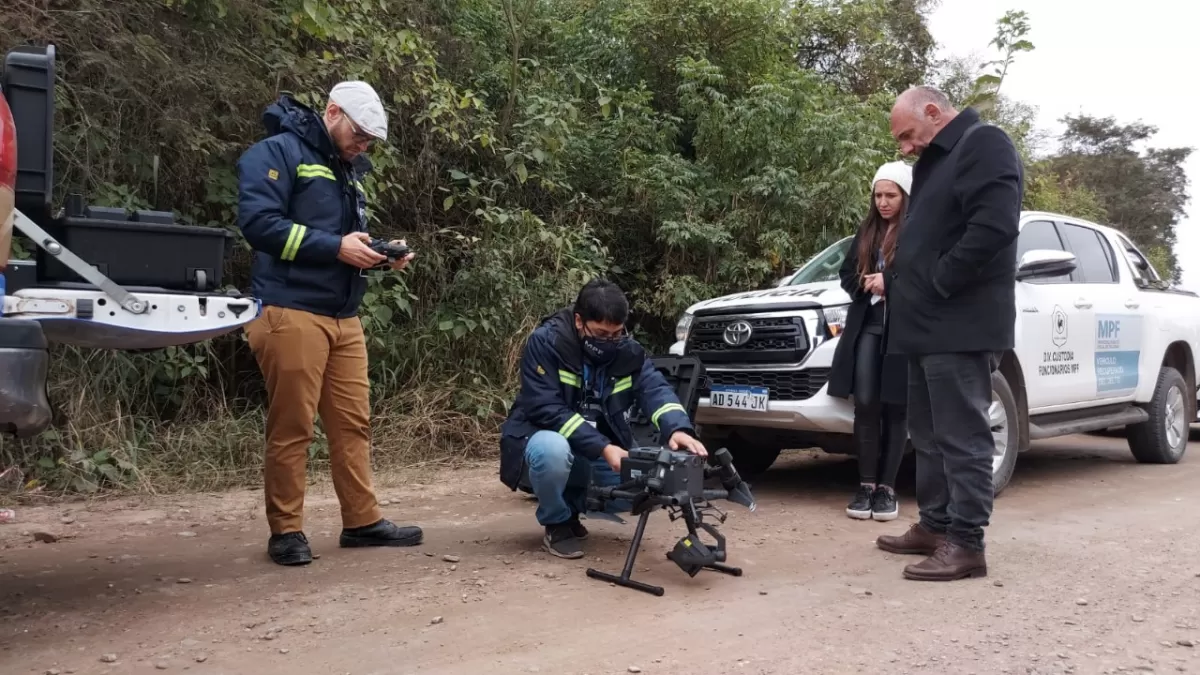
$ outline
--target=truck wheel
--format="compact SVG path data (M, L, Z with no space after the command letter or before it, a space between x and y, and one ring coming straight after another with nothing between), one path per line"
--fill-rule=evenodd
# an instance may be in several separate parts
M1019 450L1019 429L1020 417L1015 399L1008 383L1000 371L992 373L992 402L988 412L995 448L992 460L994 494L998 496L1008 485L1013 474Z
M1148 421L1126 427L1130 449L1136 460L1141 463L1164 464L1175 464L1184 456L1189 438L1188 404L1184 394L1186 383L1181 374L1174 368L1164 366L1160 371L1153 396L1150 402L1143 406L1149 414Z

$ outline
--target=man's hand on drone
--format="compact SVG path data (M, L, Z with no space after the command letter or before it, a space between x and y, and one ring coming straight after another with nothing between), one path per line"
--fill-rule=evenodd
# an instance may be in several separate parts
M672 450L684 450L703 457L707 457L708 453L704 445L697 439L683 431L677 431L671 437L669 443Z
M618 446L610 444L605 447L602 452L602 456L614 472L620 472L621 461L624 457L628 456L628 452L624 449Z

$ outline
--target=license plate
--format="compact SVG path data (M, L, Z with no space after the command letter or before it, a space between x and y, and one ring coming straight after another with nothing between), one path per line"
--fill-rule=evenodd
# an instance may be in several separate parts
M769 395L766 387L736 386L712 386L710 396L710 405L714 407L759 412L767 412Z

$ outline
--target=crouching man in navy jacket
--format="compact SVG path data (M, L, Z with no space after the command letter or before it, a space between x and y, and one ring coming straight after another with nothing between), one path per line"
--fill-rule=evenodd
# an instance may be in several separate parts
M520 365L520 391L502 428L500 478L512 491L527 484L538 500L536 519L546 529L542 545L549 554L564 558L580 558L583 554L580 542L589 533L579 520L589 483L607 486L619 484L619 467L633 441L628 414L638 404L674 450L684 450L707 457L686 411L663 376L654 367L645 350L624 331L629 309L624 293L613 283L596 279L583 287L573 308L565 308L543 320L527 340Z

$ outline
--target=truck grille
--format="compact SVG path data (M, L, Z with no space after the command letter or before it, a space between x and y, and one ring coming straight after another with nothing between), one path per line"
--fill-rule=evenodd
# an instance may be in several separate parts
M803 318L799 317L747 317L696 318L686 344L686 352L698 356L704 364L747 363L797 363L803 360L809 349L809 341ZM742 344L730 344L726 339L726 331L737 324L747 324L750 328L749 338Z
M828 381L830 368L813 368L799 371L743 371L737 372L707 371L707 377L710 385L767 387L770 400L798 401L808 399L817 393ZM704 397L709 396L711 389L706 386L700 394Z

